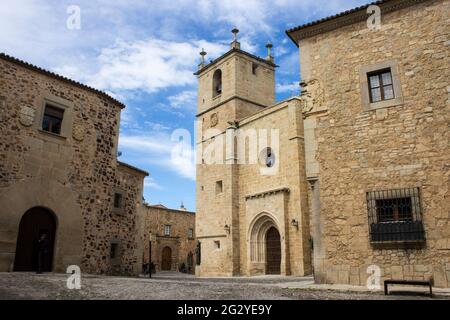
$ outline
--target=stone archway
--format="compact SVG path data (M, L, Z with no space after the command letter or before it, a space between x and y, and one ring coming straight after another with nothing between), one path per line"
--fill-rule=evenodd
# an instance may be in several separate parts
M54 241L54 249L52 265L52 272L65 272L68 265L77 265L81 266L82 260L83 226L83 222L80 205L77 201L77 195L69 186L52 179L34 178L20 181L5 189L0 193L0 239L2 239L2 244L0 247L0 272L14 271L15 257L19 235L20 223L24 213L33 208L51 208L51 211L57 224Z
M281 274L281 268L282 251L281 246L281 236L277 224L272 216L266 213L263 213L256 217L253 223L250 227L249 234L249 240L250 244L249 253L249 272L251 275L266 274Z
M171 271L172 267L172 250L170 247L166 246L167 247L164 247L162 251L161 264L161 270L164 271Z
M56 233L56 219L52 212L44 208L36 207L27 211L22 217L19 226L14 265L14 271L38 271L38 258L39 252L38 245L38 241L44 234L46 238L45 253L41 258L42 265L41 270L45 272L50 272L53 268L53 260L54 244Z

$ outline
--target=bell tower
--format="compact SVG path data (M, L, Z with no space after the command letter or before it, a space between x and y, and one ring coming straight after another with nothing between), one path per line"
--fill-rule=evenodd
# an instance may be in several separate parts
M198 78L198 101L197 124L197 189L196 232L201 248L201 265L196 268L198 275L203 276L232 276L240 274L240 250L239 242L247 239L239 239L239 196L238 165L234 156L227 153L226 134L235 129L233 124L242 119L252 115L275 103L275 71L276 67L271 52L272 44L267 44L268 54L266 58L261 58L242 50L238 37L239 30L235 27L232 31L233 37L229 51L207 64L205 60L206 52L202 49L200 63L195 74Z

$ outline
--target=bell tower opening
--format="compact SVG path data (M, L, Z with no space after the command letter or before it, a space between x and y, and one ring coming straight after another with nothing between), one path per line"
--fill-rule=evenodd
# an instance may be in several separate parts
M213 78L213 98L214 98L222 94L222 73L221 69L217 69L214 73Z

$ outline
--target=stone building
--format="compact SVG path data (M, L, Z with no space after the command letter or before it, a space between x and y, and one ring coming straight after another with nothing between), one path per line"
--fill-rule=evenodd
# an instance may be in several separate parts
M144 264L149 262L149 257L151 253L151 261L154 265L156 271L181 271L190 273L194 273L195 269L195 249L196 245L195 236L195 213L186 210L183 205L178 209L170 209L162 205L146 205L145 210L144 245L143 258Z
M274 102L274 58L261 59L241 51L236 39L229 52L207 65L201 64L197 73L199 81L197 158L203 159L197 170L197 237L201 243L201 264L197 269L198 275L246 275L274 273L301 275L313 273L317 282L365 285L372 271L383 279L433 279L437 287L450 287L450 97L449 24L450 0L386 0L377 2L381 12L381 28L368 28L366 6L288 30L287 35L299 46L303 95L278 103ZM243 144L245 158L256 153L259 163L243 162L240 141L244 141L250 129L279 130L268 144ZM219 141L235 141L221 147ZM212 156L216 162L208 162Z
M139 274L142 262L142 207L143 179L148 173L116 160L120 113L125 106L104 93L6 55L0 53L0 271L30 271L36 269L36 241L45 233L48 244L48 253L44 262L45 271L65 272L68 265L78 265L84 273Z

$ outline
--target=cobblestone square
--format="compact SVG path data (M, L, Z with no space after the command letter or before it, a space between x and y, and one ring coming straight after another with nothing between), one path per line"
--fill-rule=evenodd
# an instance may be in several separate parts
M431 299L423 295L412 295L398 294L386 296L381 292L357 292L321 289L307 289L308 284L312 282L310 278L280 277L226 278L205 279L174 273L163 273L154 275L152 279L146 278L133 278L98 276L86 275L81 277L81 290L68 290L66 284L68 275L64 274L5 273L0 273L0 300L19 300L23 299L44 300L83 300L90 299L149 300L302 300L376 300ZM433 299L450 299L448 295L437 294ZM305 288L292 288L303 283L307 284Z

